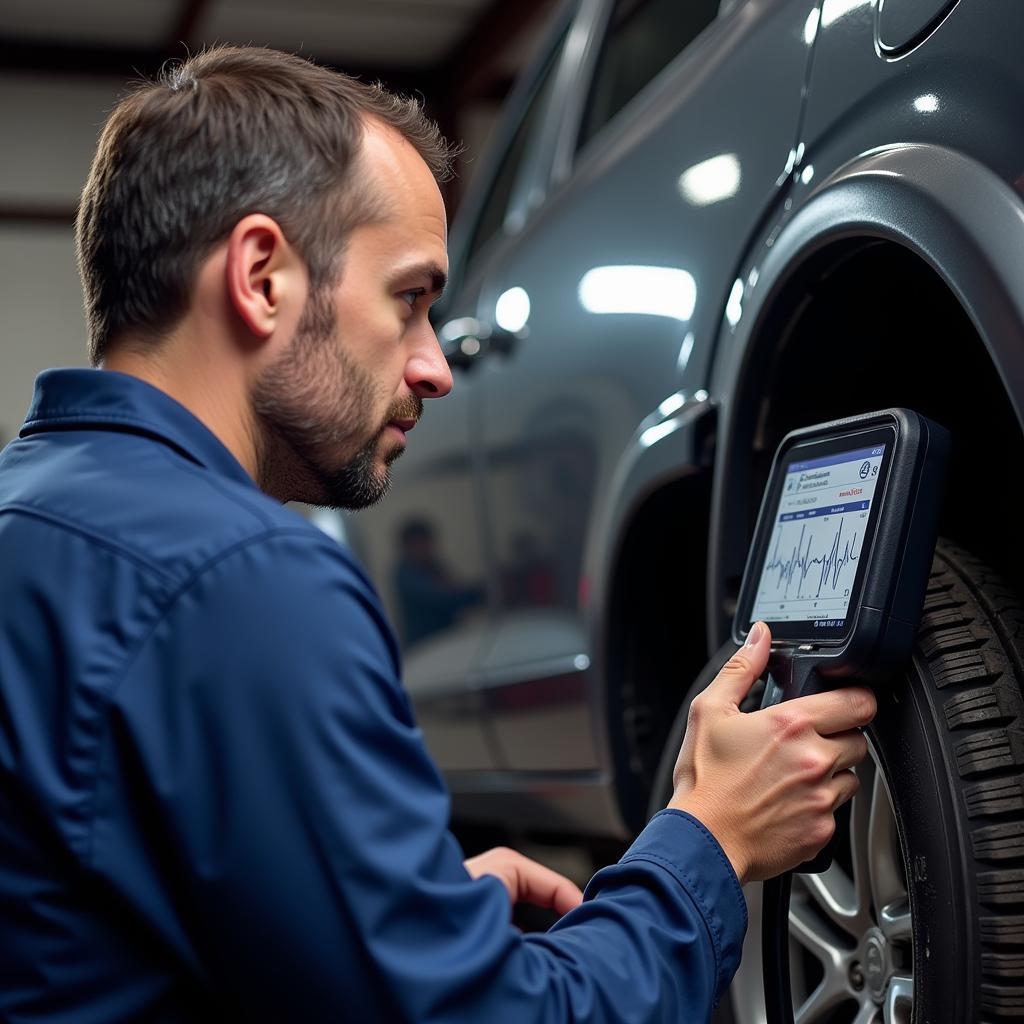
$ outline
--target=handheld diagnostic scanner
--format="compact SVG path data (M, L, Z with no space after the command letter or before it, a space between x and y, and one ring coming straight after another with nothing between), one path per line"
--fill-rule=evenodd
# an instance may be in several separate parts
M950 437L943 428L910 410L890 409L797 430L784 437L775 456L748 558L733 626L733 641L741 644L755 621L764 620L773 632L763 707L846 683L879 681L899 670L911 657L935 545L939 506ZM766 1017L769 1024L792 1024L788 929L791 874L766 881L762 892L762 940ZM796 869L805 873L823 872L831 864L831 843L812 860Z
M949 438L947 430L910 410L890 409L793 431L784 438L775 456L748 558L733 626L733 640L741 644L753 623L761 619L770 626L773 640L763 706L849 682L881 680L908 662L917 630L933 554Z

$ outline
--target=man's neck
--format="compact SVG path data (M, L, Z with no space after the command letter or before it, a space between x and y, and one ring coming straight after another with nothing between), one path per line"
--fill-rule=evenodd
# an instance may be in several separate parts
M239 367L220 365L199 347L187 346L192 352L181 351L185 346L173 341L165 341L154 352L128 343L117 343L105 359L102 368L135 377L159 389L181 404L207 427L234 456L252 478L258 482L258 449L244 375Z

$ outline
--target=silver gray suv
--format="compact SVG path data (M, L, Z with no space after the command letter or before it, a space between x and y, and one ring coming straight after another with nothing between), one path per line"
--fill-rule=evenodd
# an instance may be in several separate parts
M914 665L882 688L860 792L840 820L840 854L828 874L798 878L790 908L794 1000L800 1022L997 1021L1024 1019L1024 654L1022 505L1024 354L1024 3L1013 0L578 0L562 8L540 57L518 85L495 143L452 232L452 284L435 322L457 377L452 396L427 408L384 505L350 522L352 541L375 577L403 634L406 679L430 747L447 776L458 820L585 839L628 838L664 800L689 701L728 653L728 626L769 461L778 440L791 428L881 407L908 406L947 426L955 439L938 548ZM749 945L728 1010L740 1024L760 1020L758 902L751 889Z

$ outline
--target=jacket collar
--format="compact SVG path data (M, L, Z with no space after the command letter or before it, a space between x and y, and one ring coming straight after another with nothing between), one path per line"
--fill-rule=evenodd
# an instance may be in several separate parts
M165 443L199 465L255 488L255 483L238 461L205 425L183 406L161 390L135 377L107 370L70 368L45 370L36 378L33 400L19 436L24 437L46 431L77 429L110 430L144 435Z

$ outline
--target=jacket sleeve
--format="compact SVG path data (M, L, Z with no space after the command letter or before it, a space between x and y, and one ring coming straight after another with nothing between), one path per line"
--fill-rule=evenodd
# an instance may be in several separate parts
M91 868L103 875L181 973L233 1015L249 1020L475 1022L701 1021L707 1019L737 966L747 914L739 884L717 843L698 821L676 811L657 814L620 862L599 872L587 887L585 903L544 934L523 936L511 924L507 892L496 878L471 879L463 867L461 850L448 829L447 791L424 746L402 687L393 637L369 584L340 548L295 529L241 546L208 566L174 597L129 661L112 697L96 799Z

